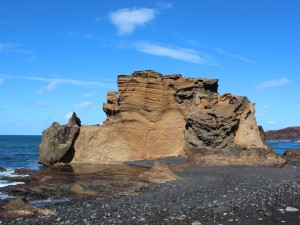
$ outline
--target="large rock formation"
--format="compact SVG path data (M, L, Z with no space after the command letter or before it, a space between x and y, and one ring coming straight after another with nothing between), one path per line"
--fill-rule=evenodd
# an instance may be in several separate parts
M227 93L222 95L218 94L218 79L184 78L180 74L170 75L162 75L154 71L147 70L133 73L131 76L119 75L118 80L118 92L107 92L107 103L103 104L103 109L107 116L103 126L81 126L79 135L74 142L74 154L71 162L76 163L80 162L97 163L116 163L133 160L150 159L170 156L189 155L196 149L213 149L236 148L241 150L246 149L261 149L267 152L267 147L264 142L261 130L257 125L254 113L254 105L245 97L237 96ZM40 146L41 155L44 151L43 146Z

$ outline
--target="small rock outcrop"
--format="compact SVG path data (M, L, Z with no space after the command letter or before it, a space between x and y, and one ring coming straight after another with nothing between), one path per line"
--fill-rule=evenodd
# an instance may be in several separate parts
M51 210L45 209L41 209L34 206L30 204L25 202L20 198L16 198L16 199L11 200L8 204L1 209L0 214L0 218L22 217L26 216L39 215L46 216L55 214L55 212Z
M74 142L78 136L81 124L80 120L77 116L75 112L73 112L72 116L69 121L68 125L60 125L59 123L55 122L46 130L43 133L42 141L39 145L39 149L40 153L38 161L40 163L47 166L52 165L59 162L69 162L72 160L74 153Z
M139 177L140 178L147 181L151 183L163 183L174 180L180 179L182 179L173 172L170 169L165 163L157 161L155 161L153 166L150 171L146 171L140 174Z
M218 95L218 79L194 78L184 78L181 74L163 75L151 70L135 72L131 75L118 75L118 92L107 92L107 103L103 103L103 109L108 117L102 126L80 126L80 132L73 145L71 140L66 148L59 143L58 133L65 133L66 127L62 128L55 124L44 133L43 138L46 148L40 146L42 158L47 158L48 153L43 152L47 149L56 156L46 160L40 160L46 164L62 161L60 160L72 145L75 149L71 163L96 163L103 164L146 159L154 159L172 156L181 156L195 154L195 149L239 149L239 151L252 149L260 149L266 152L269 158L274 155L265 144L262 128L258 127L254 115L255 107L246 97L236 96L229 93ZM57 151L59 145L62 150Z
M283 155L285 159L286 159L292 164L294 164L299 165L300 163L300 149L287 149L284 153Z

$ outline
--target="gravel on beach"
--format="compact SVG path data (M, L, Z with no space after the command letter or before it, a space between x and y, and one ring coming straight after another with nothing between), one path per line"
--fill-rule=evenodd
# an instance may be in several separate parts
M151 185L141 190L138 195L117 197L108 199L91 198L81 199L74 199L69 201L47 204L41 207L56 211L56 215L5 219L0 220L0 224L117 224L189 224L193 225L216 224L289 224L293 225L300 224L300 191L300 170L297 166L283 169L246 166L229 166L227 167L188 167L175 173L183 179L160 184Z

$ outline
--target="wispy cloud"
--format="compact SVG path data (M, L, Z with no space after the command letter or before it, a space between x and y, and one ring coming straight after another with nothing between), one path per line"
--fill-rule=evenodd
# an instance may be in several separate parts
M10 25L14 25L12 23L2 20L0 20L0 25L9 26Z
M36 60L37 59L36 55L33 51L26 49L22 48L19 44L16 44L12 42L8 42L6 43L0 43L0 52L12 52L21 54L25 56L26 56L25 59L27 62L32 62Z
M169 2L157 2L155 5L159 8L163 10L165 9L169 9L173 8L173 3Z
M106 40L106 39L100 36L93 34L89 33L85 33L84 35L83 33L83 38L86 39L90 40L101 41L102 42Z
M112 23L117 27L118 31L118 35L122 35L131 34L137 27L145 25L147 23L155 18L157 14L156 10L152 8L148 8L142 7L144 8L126 8L120 9L109 14L109 18Z
M153 55L160 56L168 57L173 59L180 60L192 63L201 64L209 64L209 62L196 51L197 50L192 49L176 47L168 47L151 43L145 41L141 41L136 43L135 42L134 46L138 51L149 54Z
M69 112L66 114L62 117L64 120L69 120L71 117L73 113L74 112Z
M73 108L76 109L83 109L91 106L92 104L92 103L87 101L87 102L78 103L74 104Z
M79 86L85 86L104 87L113 87L113 85L99 82L91 81L84 81L72 79L54 78L33 77L22 77L22 78L30 80L34 80L43 82L47 82L48 84L47 86L42 88L38 90L38 93L42 93L46 91L50 91L56 88L60 85L67 84Z
M0 52L8 51L13 49L17 47L18 45L15 44L11 42L6 42L8 43L0 43Z
M278 121L271 120L266 122L271 125L278 123L276 122Z
M89 98L94 96L94 93L86 92L88 93L86 93L82 96L85 98Z
M237 54L231 53L223 50L222 48L217 47L213 49L215 50L214 51L221 55L222 55L233 58L249 63L255 63L255 61L250 59L248 59L244 57Z
M0 78L0 85L4 82L4 78Z
M289 79L285 78L280 78L282 79L277 79L273 80L265 81L258 85L257 85L256 89L257 91L261 91L269 88L273 88L288 84L288 83L292 82Z
M36 102L34 105L35 107L40 108L45 108L47 105L48 104L44 101L43 100Z

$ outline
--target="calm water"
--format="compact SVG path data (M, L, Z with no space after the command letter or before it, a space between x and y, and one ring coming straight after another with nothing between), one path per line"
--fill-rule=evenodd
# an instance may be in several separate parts
M20 135L0 135L0 166L5 168L9 171L0 173L0 186L5 186L8 184L7 181L2 181L1 177L6 176L11 176L15 169L19 168L38 169L41 166L37 163L38 153L38 144L40 143L42 136ZM287 149L300 149L300 141L268 141L266 145L273 146L276 153L282 154Z
M267 141L267 145L270 146L274 146L274 151L279 154L283 154L285 150L290 149L300 149L300 140L294 141L281 140L278 140L274 141Z

